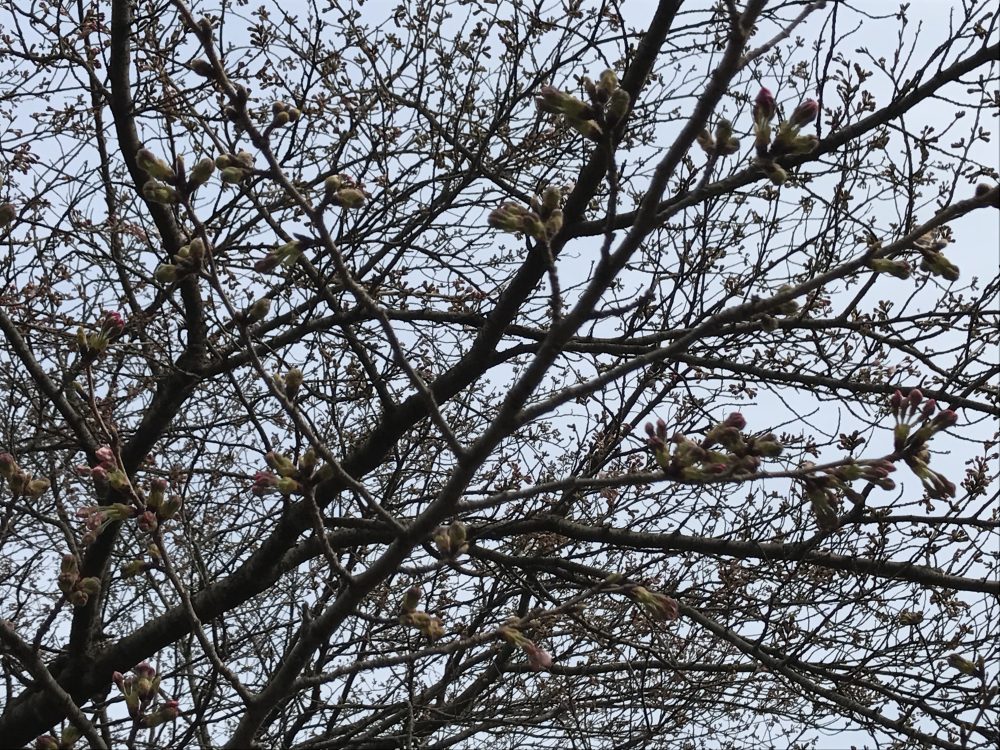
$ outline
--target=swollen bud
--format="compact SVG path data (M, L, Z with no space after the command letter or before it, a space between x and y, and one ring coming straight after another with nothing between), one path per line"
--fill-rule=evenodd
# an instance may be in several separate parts
M148 173L152 178L162 180L172 180L176 178L174 170L164 161L156 157L150 150L143 148L138 151L136 155L136 159L138 166Z
M195 58L188 65L189 69L198 75L209 79L213 79L216 77L215 70L209 62L200 58Z
M8 225L16 218L17 214L15 206L9 202L0 204L0 227Z

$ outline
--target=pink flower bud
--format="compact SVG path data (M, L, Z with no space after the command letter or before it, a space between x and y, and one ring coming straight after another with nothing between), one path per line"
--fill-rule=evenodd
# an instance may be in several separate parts
M733 412L721 423L727 427L731 427L737 430L743 430L746 426L746 420L740 412Z
M762 87L759 92L755 100L753 108L753 116L755 121L765 123L769 122L774 117L776 109L776 105L774 97L770 90Z
M115 455L109 445L103 445L96 450L95 456L102 466L106 468L114 468L116 464L116 460Z
M790 122L793 127L799 128L811 122L817 117L819 110L819 104L814 100L810 98L802 101L793 112L790 118Z

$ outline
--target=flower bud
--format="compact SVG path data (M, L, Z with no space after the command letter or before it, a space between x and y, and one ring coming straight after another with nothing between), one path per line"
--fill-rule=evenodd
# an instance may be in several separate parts
M237 184L243 181L247 175L246 171L240 167L236 166L229 166L221 169L220 178L225 184Z
M545 221L544 228L544 237L548 240L553 239L559 232L562 228L563 224L563 212L559 209L554 209Z
M171 264L159 264L156 268L153 275L155 280L161 283L168 284L176 282L181 275L178 266Z
M204 59L196 58L191 61L188 65L189 69L198 75L208 79L215 79L216 75L216 71L210 63Z
M25 489L25 495L31 498L38 498L48 490L50 486L50 481L46 478L34 478L29 481Z
M614 126L623 121L628 113L631 102L630 94L624 89L619 88L613 92L607 105L606 112L606 119L609 124Z
M0 227L6 226L14 221L17 216L17 211L14 205L9 202L0 203Z
M34 746L35 750L61 750L59 741L54 737L50 735L43 735L36 738Z
M136 161L139 167L145 171L155 180L174 180L176 177L174 170L164 161L156 157L150 150L143 148L138 151L136 155Z
M215 163L210 157L204 157L195 164L190 173L188 181L188 186L189 190L193 190L207 182L214 171L215 167Z
M790 124L795 128L799 128L811 122L817 117L819 110L819 104L813 99L809 98L802 101L793 112L789 119Z
M304 375L300 368L295 367L290 369L284 377L284 388L286 396L290 399L295 399L300 387L304 381Z
M279 492L284 495L296 494L301 492L301 486L294 478L283 476L277 480L276 487Z
M178 202L180 197L178 192L172 187L150 180L145 183L142 190L143 195L148 201L163 204L172 204Z
M405 593L401 601L400 606L401 611L405 613L414 612L419 604L422 593L421 589L416 586L411 586Z
M178 701L174 700L167 701L154 711L142 717L142 725L147 728L152 728L168 722L172 721L178 717L180 712Z
M158 528L158 522L156 514L151 511L145 511L139 516L137 524L140 531L144 533L152 533Z
M0 476L2 476L9 479L13 474L19 471L19 467L14 458L9 452L0 453Z
M164 521L169 520L176 516L183 504L183 498L178 494L173 494L164 501L157 513L159 519Z
M705 153L710 155L714 153L716 149L715 142L711 134L707 128L702 128L696 138L697 143Z
M77 589L84 592L90 596L94 596L98 594L101 588L100 579L95 577L87 577L79 580L76 585Z
M774 117L776 109L776 105L774 97L771 91L765 87L762 87L756 96L752 112L754 120L760 122L768 122Z

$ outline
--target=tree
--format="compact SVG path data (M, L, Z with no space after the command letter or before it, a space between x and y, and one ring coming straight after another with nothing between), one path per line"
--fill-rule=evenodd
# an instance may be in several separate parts
M997 159L997 15L987 1L927 10L826 2L456 2L263 4L59 0L3 6L2 377L0 615L4 689L0 734L10 745L185 748L580 748L817 746L988 747L997 742L997 440L998 390Z

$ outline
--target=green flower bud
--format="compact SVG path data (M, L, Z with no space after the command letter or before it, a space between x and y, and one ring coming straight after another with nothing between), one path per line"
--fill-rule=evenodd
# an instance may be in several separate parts
M229 166L222 169L220 173L220 177L223 182L227 184L237 184L243 181L247 175L247 172L242 168L235 166Z
M180 197L177 191L172 187L151 180L144 183L142 191L144 197L149 201L164 204L172 204L178 202Z
M627 90L619 88L612 93L606 108L606 118L609 124L616 125L622 121L628 113L631 102L631 98Z
M215 163L210 157L204 157L198 161L192 169L189 176L188 185L189 189L193 190L207 182L215 168Z
M585 137L594 141L599 141L603 135L603 131L596 121L585 119L568 118L567 120L571 127Z
M551 212L544 225L544 237L549 240L555 237L563 227L563 213L560 209L556 209Z
M284 389L286 394L290 399L294 399L297 393L304 380L302 370L296 367L289 370L284 379Z
M180 275L180 270L176 265L170 264L159 264L154 272L154 279L161 283L173 283L177 281Z
M416 586L411 586L405 593L401 601L400 606L401 611L405 613L414 612L419 604L422 593L420 588Z
M228 154L220 154L214 161L215 167L221 170L234 165L233 160Z
M138 166L148 173L151 178L162 180L174 180L176 177L174 170L164 161L156 157L150 150L143 148L138 151L136 155L136 159Z

